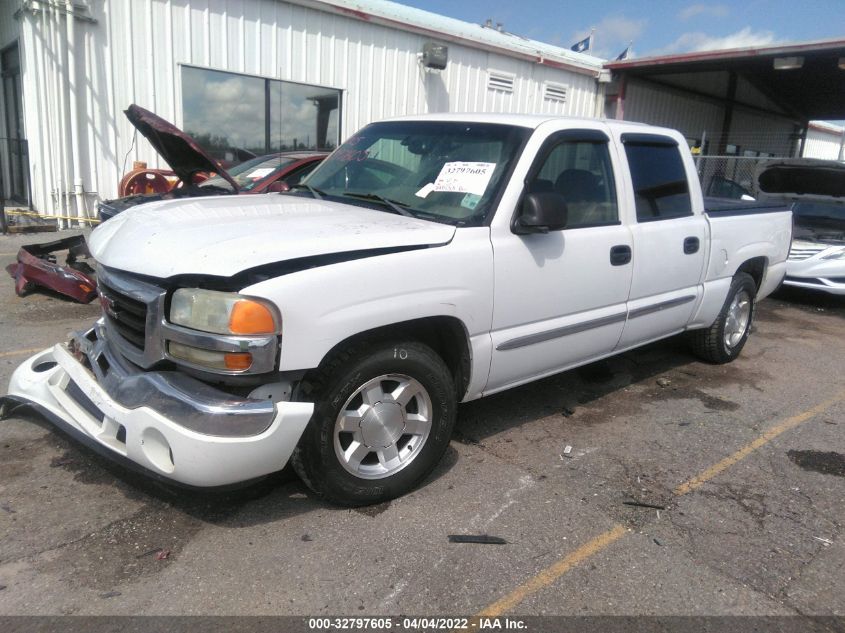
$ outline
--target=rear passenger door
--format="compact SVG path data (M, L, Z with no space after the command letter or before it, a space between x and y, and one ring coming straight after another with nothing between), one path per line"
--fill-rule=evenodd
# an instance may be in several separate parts
M688 172L677 141L673 137L656 134L622 133L621 139L629 169L632 201L636 211L636 221L631 226L633 242L633 276L628 303L628 316L619 345L622 349L682 331L690 319L698 300L705 259L708 234L707 223L700 209L694 210L688 179Z

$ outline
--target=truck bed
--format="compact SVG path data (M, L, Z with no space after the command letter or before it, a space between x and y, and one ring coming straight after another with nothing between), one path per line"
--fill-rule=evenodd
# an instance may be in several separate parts
M705 213L712 216L750 215L754 214L777 213L788 211L790 210L790 205L764 201L746 201L722 198L704 197L704 204Z

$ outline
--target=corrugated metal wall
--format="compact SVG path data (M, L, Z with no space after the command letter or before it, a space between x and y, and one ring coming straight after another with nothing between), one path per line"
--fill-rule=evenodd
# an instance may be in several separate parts
M724 107L721 103L696 96L671 88L629 78L626 88L624 115L625 120L643 122L677 129L688 138L701 139L704 134L708 140L711 155L717 151L716 144L721 136L724 117ZM746 150L784 156L792 155L795 123L787 118L736 105L734 109L730 129L730 142L739 145L741 152Z
M733 114L730 132L731 142L739 146L739 153L750 152L780 156L792 156L796 146L796 124L791 120L773 115L768 115L755 111L751 111L736 107Z
M27 129L30 135L33 190L37 209L72 213L75 203L65 194L80 179L85 192L85 213L92 214L95 199L115 196L118 178L134 159L158 166L158 158L142 137L132 146L133 131L121 111L135 102L178 124L182 124L180 63L343 89L341 136L346 137L365 124L381 118L405 114L442 111L532 112L584 116L594 116L596 80L592 77L449 43L449 66L441 73L424 72L416 59L427 37L274 0L90 0L88 7L97 24L76 22L73 46L78 82L79 168L71 164L70 108L71 94L66 81L67 53L61 52L68 39L63 16L45 11L25 17L23 28L28 60L24 78L27 102L38 106L27 108ZM487 89L488 68L514 74L515 80L511 94ZM543 99L546 80L567 86L566 102Z
M669 88L656 86L652 84L629 79L625 89L624 120L648 123L677 129L687 137L699 139L705 134L707 139L711 139L711 144L717 140L721 132L724 111L720 105Z
M815 128L811 126L808 131L803 153L803 157L831 160L840 160L843 158L840 154L843 141L843 133Z

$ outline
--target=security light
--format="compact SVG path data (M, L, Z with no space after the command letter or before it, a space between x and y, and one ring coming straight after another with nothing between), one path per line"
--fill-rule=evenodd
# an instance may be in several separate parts
M803 67L804 62L804 58L800 56L792 56L788 57L784 57L774 58L773 63L774 70L784 70L799 69Z

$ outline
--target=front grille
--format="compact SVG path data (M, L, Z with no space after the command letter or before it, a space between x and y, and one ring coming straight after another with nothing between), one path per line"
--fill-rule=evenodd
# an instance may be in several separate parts
M815 245L806 244L802 245L793 245L789 253L788 259L791 261L802 261L810 258L826 249L828 247L821 245L817 246Z
M120 293L101 281L99 287L104 313L110 326L127 341L139 350L144 350L146 337L146 327L147 305L144 303Z

